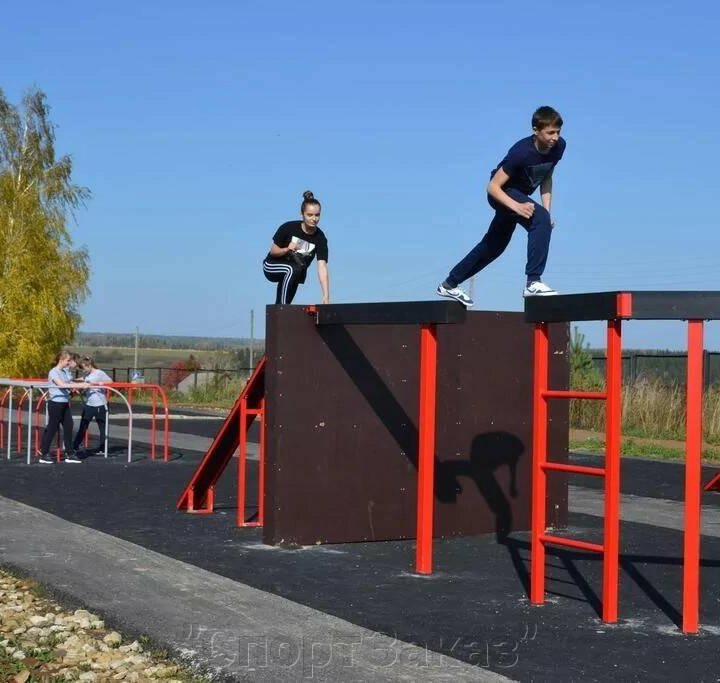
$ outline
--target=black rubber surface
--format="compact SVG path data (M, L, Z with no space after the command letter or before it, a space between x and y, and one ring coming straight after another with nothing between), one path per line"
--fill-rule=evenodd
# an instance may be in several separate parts
M338 616L349 621L496 671L517 680L549 681L606 680L715 680L720 642L720 538L703 537L701 622L706 626L699 636L682 636L678 630L682 578L680 533L655 526L623 523L622 532L620 623L611 627L598 618L602 571L599 556L557 549L548 555L548 604L531 608L527 599L529 545L526 533L499 542L492 536L437 541L435 545L435 575L423 578L413 575L414 547L412 542L352 544L293 549L262 546L259 530L235 527L234 470L230 467L218 485L216 514L203 516L175 512L174 504L200 457L186 454L167 464L141 459L129 466L122 458L91 458L80 465L25 465L18 462L0 463L0 494L208 570ZM681 468L675 464L630 460L623 464L623 491L678 501L681 494ZM602 527L599 517L571 515L571 532L581 538L596 539ZM255 490L255 462L250 465L250 491ZM705 501L714 504L715 494L706 494Z

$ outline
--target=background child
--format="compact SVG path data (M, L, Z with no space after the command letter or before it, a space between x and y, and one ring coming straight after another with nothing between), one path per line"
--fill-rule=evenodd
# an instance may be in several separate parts
M43 434L39 462L45 464L51 464L55 461L50 457L50 449L53 441L60 427L62 427L64 447L64 461L70 463L80 463L81 461L74 452L72 447L73 421L70 400L71 389L79 389L86 388L87 384L71 382L69 372L69 367L72 361L72 353L64 351L57 356L55 365L48 374L48 382L52 385L48 391L47 403L48 411L48 421Z
M100 439L96 448L91 450L92 455L104 455L106 443L106 425L108 409L107 393L102 387L92 386L85 390L83 398L84 404L80 424L74 440L73 448L76 452L80 448L90 423L95 420L99 429ZM103 371L98 369L91 357L83 357L79 364L80 370L84 377L84 383L96 385L112 382L111 378Z

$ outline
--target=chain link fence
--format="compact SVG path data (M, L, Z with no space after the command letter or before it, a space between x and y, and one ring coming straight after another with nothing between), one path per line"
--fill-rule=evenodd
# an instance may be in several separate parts
M157 384L168 389L181 390L197 389L210 381L216 382L227 382L235 380L244 383L249 377L252 372L252 368L225 369L207 368L200 368L190 371L180 371L176 368L168 367L141 367L137 369L147 384ZM132 382L134 374L136 369L131 367L113 367L105 370L114 382Z

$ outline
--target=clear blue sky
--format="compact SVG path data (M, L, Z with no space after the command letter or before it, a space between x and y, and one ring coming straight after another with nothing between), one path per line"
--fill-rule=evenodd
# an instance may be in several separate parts
M76 182L90 187L94 196L73 230L75 243L87 245L92 259L92 294L82 309L84 330L202 335L248 336L250 309L256 310L256 335L264 335L264 306L274 300L274 287L263 278L260 264L278 224L297 217L302 192L310 188L323 203L322 225L329 238L332 299L336 302L430 299L447 270L480 239L491 216L484 192L489 172L513 142L530 133L529 116L538 105L551 104L563 114L568 148L555 176L554 216L557 224L545 279L562 293L624 289L720 289L720 215L718 209L720 82L720 4L714 1L481 1L286 2L229 0L106 3L42 1L4 6L0 35L3 57L0 85L15 102L30 85L46 91L58 129L58 151L73 155ZM477 309L521 310L526 236L519 227L507 252L475 280ZM682 323L628 323L626 346L683 349L686 335ZM317 302L320 292L314 266L294 303ZM707 348L720 349L719 322L707 326ZM601 325L582 326L592 344L605 344Z

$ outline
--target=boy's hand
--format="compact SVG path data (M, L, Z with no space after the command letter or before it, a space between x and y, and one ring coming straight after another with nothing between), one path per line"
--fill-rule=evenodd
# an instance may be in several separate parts
M529 219L533 216L535 208L535 204L532 202L526 202L524 203L518 203L515 210L521 217Z

